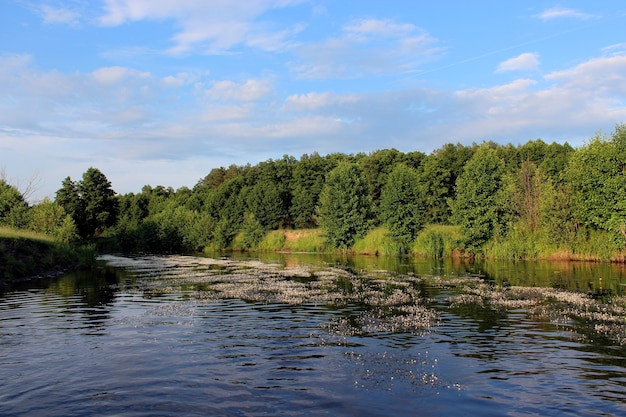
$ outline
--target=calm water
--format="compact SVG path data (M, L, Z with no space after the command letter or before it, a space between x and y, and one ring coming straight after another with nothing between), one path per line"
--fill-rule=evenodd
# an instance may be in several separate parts
M533 313L526 307L492 308L481 302L454 304L459 288L420 277L461 277L472 274L490 285L552 287L577 293L601 290L623 301L624 269L607 265L493 264L487 266L371 258L337 259L331 257L270 255L264 261L294 269L294 280L270 271L260 287L253 287L245 271L254 271L256 263L240 265L187 263L178 259L149 258L146 263L123 268L104 267L92 273L73 273L46 282L21 284L0 295L0 416L216 416L328 415L339 416L542 415L626 415L626 342L592 331L594 324ZM270 286L287 282L312 288L315 273L298 269L303 265L314 265L313 271L339 265L346 274L331 282L342 299L328 303L312 296L296 303L275 298L259 299L250 288L264 295ZM398 288L407 288L411 302L424 306L415 316L428 321L428 325L389 330L389 318L368 313L394 310L404 298ZM360 281L359 273L385 269L408 274L410 285L401 286L404 274L367 282L368 297L350 295ZM232 284L226 298L214 290ZM604 322L625 329L621 318ZM372 301L377 293L388 301ZM289 286L282 296L299 287Z

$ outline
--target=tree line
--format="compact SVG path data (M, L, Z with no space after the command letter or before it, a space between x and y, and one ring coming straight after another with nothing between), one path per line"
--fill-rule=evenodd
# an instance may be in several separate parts
M280 229L321 229L328 249L350 250L357 241L376 228L384 228L386 235L397 244L398 253L410 253L418 237L436 225L448 225L461 236L455 242L457 252L508 258L536 258L549 255L573 256L623 260L626 241L626 125L621 124L609 135L597 135L580 147L534 140L521 145L501 145L491 142L469 145L447 144L429 154L386 149L368 153L290 156L250 165L214 168L193 186L176 189L145 185L139 193L116 194L106 176L96 168L89 168L80 180L65 179L53 199L29 206L16 188L0 179L0 224L31 229L53 235L64 241L99 239L111 249L129 252L175 252L230 248L235 238L242 249L254 249L269 231Z

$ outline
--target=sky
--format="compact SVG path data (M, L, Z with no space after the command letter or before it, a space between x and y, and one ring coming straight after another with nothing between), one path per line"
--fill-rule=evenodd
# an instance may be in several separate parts
M212 169L222 166L252 164L289 155L299 159L303 154L358 153L394 148L403 152L420 151L428 154L448 143L472 144L487 141L518 145L535 139L581 146L596 134L610 134L617 124L626 123L626 4L621 0L583 1L461 0L356 0L0 0L0 175L23 191L31 184L30 202L53 196L67 176L77 181L90 166L102 170L118 194L139 193L144 185L191 188Z

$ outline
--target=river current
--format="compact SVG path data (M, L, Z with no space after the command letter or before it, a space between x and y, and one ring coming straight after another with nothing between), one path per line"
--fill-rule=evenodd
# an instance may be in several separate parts
M520 285L505 278L518 273L511 270L496 278L443 264L425 271L381 269L370 260L346 263L310 262L297 257L264 262L254 259L149 256L138 258L105 256L96 271L70 273L58 278L27 282L5 289L0 296L0 415L5 416L433 416L454 415L507 416L619 416L626 415L626 321L623 272L603 272L604 282L612 291L599 291L601 276L580 278L571 273L550 273L549 285Z

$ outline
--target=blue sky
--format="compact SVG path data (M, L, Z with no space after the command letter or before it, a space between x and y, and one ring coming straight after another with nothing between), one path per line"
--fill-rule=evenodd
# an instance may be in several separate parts
M536 138L579 146L598 132L609 133L626 119L626 6L622 0L584 1L465 1L183 0L76 0L56 1L0 0L0 174L22 188L34 180L37 190L30 199L52 198L66 176L78 179L90 165L101 169L118 193L139 192L144 184L191 187L214 167L257 162L289 155L368 152L388 148L429 153L447 143L494 142L520 144Z

